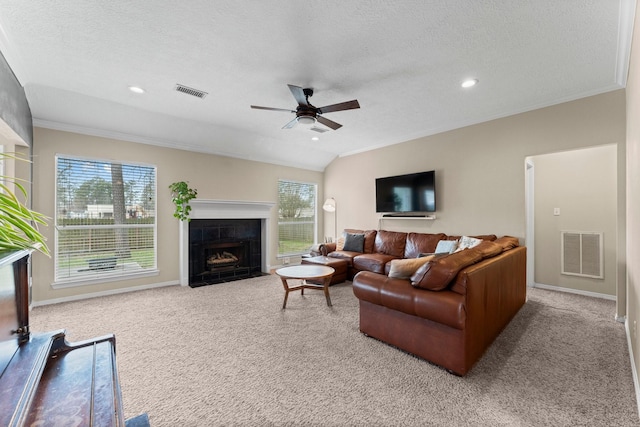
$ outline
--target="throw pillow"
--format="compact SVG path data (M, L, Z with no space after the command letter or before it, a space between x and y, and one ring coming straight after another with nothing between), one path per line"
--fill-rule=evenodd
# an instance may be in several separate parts
M435 255L431 255L423 257L408 259L395 259L390 261L390 266L389 277L391 278L408 279L416 272L419 267L433 259Z
M345 251L358 252L362 253L364 246L364 234L358 234L346 233L345 241L343 250Z
M459 241L458 246L455 252L458 252L464 249L471 248L472 248L480 244L483 240L467 236L462 236Z
M336 246L336 251L341 251L345 248L344 247L345 240L344 235L337 239Z
M458 241L456 240L440 240L437 245L435 251L435 253L453 253L456 249L458 245Z

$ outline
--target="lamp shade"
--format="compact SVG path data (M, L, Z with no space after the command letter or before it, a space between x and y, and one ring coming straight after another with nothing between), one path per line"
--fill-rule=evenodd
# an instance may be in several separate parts
M324 211L329 212L335 212L336 210L336 202L334 198L329 198L324 202L323 209Z

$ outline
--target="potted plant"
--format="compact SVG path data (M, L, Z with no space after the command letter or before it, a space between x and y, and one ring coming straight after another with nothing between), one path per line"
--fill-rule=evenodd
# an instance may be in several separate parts
M18 198L14 192L20 193L26 198L27 192L24 186L15 177L0 176L0 251L17 250L37 250L49 256L49 252L46 242L46 238L38 231L38 224L43 225L47 225L46 221L47 217L26 207ZM25 160L6 153L0 153L0 160L3 158L11 158L19 160ZM15 188L15 192L6 184L12 183Z
M197 190L190 188L187 182L181 181L172 183L169 187L172 192L172 201L175 205L175 213L172 215L182 221L190 221L189 214L191 210L191 206L189 205L189 201L197 196Z

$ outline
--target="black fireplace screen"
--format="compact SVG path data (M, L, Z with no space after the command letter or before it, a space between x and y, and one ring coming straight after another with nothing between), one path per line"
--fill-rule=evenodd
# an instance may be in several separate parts
M189 286L194 287L224 282L261 275L262 256L261 251L261 219L192 219L189 223Z

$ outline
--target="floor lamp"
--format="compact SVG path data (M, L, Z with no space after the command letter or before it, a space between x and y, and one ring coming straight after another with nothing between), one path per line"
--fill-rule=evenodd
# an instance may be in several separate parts
M337 241L337 210L336 212L337 207L336 202L334 198L329 198L324 202L323 209L324 211L329 212L333 212L334 214L334 220L335 232L334 236L336 243Z

